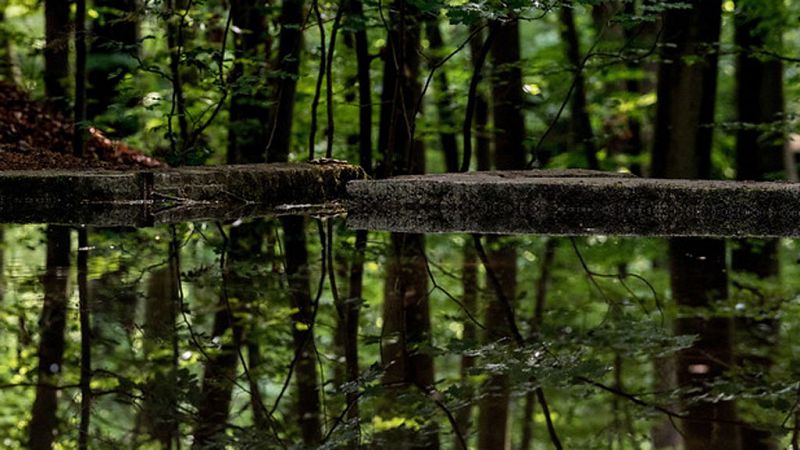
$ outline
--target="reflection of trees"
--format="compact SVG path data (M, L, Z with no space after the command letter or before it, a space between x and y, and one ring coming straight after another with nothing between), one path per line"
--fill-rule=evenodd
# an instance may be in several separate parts
M140 416L138 420L142 422L150 436L161 443L165 448L169 448L173 440L177 438L177 397L176 375L174 366L173 343L176 338L175 333L176 309L178 301L176 270L177 258L171 256L167 267L156 269L149 276L145 298L145 315L142 330L143 344L142 349L147 371L147 378L144 382L143 389L144 399Z
M711 311L727 299L726 247L723 240L675 238L668 242L673 300L682 309L675 323L675 333L687 335L697 335L698 339L691 347L679 352L676 365L678 386L685 389L683 399L687 415L683 432L686 449L737 449L741 446L738 426L726 421L736 420L735 407L733 401L712 401L702 398L702 394L710 392L710 384L720 379L732 362L732 321L728 318L716 316ZM656 176L666 178L709 178L711 174L712 129L706 125L714 122L714 109L717 80L717 54L712 47L719 40L721 21L720 3L695 1L691 10L670 10L664 14L663 39L672 45L662 48L662 62L659 68L656 131L652 173ZM699 57L702 61L692 65L686 58ZM720 421L712 424L708 420Z
M65 343L64 331L65 331L68 296L68 279L70 263L70 229L62 226L48 226L46 232L47 243L45 272L42 281L44 289L44 295L39 325L38 365L36 395L32 409L29 446L33 449L51 449L58 427L58 418L57 385L63 370L63 362Z

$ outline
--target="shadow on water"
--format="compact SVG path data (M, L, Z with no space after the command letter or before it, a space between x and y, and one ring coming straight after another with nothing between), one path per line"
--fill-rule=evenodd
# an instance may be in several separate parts
M798 328L798 243L788 238L748 239L587 236L420 234L353 231L340 216L288 216L221 223L199 222L140 228L89 228L87 245L79 244L75 227L4 224L1 251L0 350L4 363L0 372L0 434L3 448L73 448L84 429L91 448L489 448L499 441L514 448L785 448L798 440L798 369L794 336ZM87 277L79 277L78 254L87 255Z

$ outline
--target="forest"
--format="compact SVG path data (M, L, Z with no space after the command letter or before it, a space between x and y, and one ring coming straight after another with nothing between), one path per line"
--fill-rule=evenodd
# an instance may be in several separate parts
M650 233L560 235L489 233L433 233L354 229L338 209L335 214L282 214L233 220L182 221L146 227L23 223L0 217L0 448L50 449L537 449L800 449L800 343L800 249L795 235L744 236L733 226L695 236L654 236ZM86 173L268 163L356 164L373 181L409 175L583 169L642 178L797 183L800 64L800 1L771 0L0 0L0 176L8 171L66 169Z

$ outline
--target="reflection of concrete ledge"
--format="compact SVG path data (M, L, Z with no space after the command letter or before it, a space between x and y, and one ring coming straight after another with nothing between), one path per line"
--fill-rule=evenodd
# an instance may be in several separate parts
M411 176L371 181L354 181L348 184L348 223L350 227L405 232L443 232L520 233L567 235L603 234L669 236L800 236L800 184L717 181L648 179L583 171L531 171L527 172L497 172Z
M261 164L230 166L209 166L162 170L129 172L58 170L0 172L0 223L52 223L68 225L123 226L137 226L205 219L228 220L259 215L278 215L301 210L313 213L337 212L340 208L332 203L344 196L346 181L363 178L365 173L358 167L339 163L315 164Z

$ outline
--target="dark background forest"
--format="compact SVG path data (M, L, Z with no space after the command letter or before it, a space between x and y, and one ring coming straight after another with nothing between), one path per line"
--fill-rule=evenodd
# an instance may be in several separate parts
M800 423L796 330L798 326L796 242L790 239L644 238L442 235L353 231L334 218L285 217L223 223L192 223L138 230L74 229L62 226L4 226L1 317L0 445L10 448L466 448L491 449L574 448L799 449ZM97 132L172 166L341 160L360 165L370 177L465 171L583 168L658 178L796 181L800 2L778 0L586 0L582 1L292 0L0 0L0 164L44 151L90 160L99 159Z

